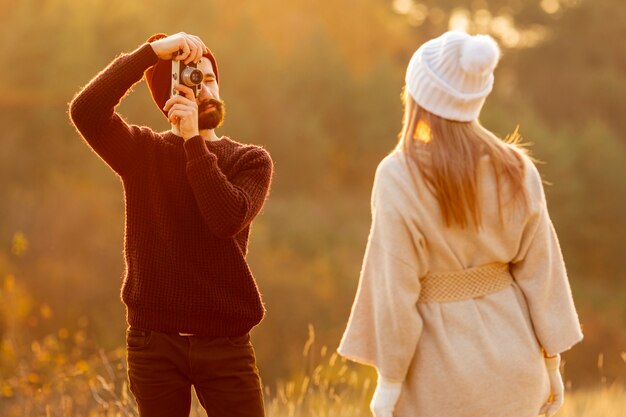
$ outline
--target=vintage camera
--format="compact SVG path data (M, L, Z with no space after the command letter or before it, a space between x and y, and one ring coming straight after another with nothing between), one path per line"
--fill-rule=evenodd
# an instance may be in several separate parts
M178 84L183 84L191 88L194 93L194 97L197 97L200 93L204 76L203 72L197 68L196 64L192 62L186 64L181 60L172 60L172 74L171 97L179 92L174 87Z

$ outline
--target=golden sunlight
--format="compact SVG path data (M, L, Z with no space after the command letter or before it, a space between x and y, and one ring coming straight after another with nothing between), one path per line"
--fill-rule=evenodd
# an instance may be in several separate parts
M421 119L418 123L415 134L414 138L423 142L426 143L430 142L431 138L431 130L428 124L422 120Z
M460 31L469 32L471 20L470 14L468 10L464 8L457 8L452 11L449 21L448 26L449 30L455 30Z
M394 0L392 6L394 11L399 14L406 15L411 26L417 27L422 25L426 18L430 18L432 20L441 20L444 16L440 9L435 8L431 8L421 3L417 2L417 3L412 0Z
M552 14L556 13L561 10L561 6L559 0L542 0L540 4L541 8L547 13Z
M497 36L500 40L503 46L510 48L528 48L536 46L546 38L548 32L545 27L538 25L533 25L526 29L518 29L515 24L513 17L509 15L501 15L490 20L490 32Z
M392 6L394 11L400 14L408 14L413 6L413 1L411 0L394 0Z

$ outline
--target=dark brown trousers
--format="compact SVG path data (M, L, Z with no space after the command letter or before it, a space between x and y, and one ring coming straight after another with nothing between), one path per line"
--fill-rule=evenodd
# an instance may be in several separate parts
M264 412L261 383L249 334L235 337L213 337L185 336L132 328L127 329L126 341L130 389L136 399L141 417L189 417L191 405L191 389L193 385L199 400L209 417L264 417Z

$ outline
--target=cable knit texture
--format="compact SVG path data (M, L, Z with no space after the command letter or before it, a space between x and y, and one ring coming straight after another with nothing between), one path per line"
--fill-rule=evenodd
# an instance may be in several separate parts
M410 60L405 77L406 86L413 99L422 107L432 113L446 119L464 122L472 121L478 117L486 98L493 88L494 78L493 72L500 58L500 50L494 39L487 35L471 36L464 32L450 31L428 41L418 48Z
M144 44L132 53L121 55L99 74L75 97L70 106L70 118L87 143L122 179L126 209L124 246L126 269L121 296L127 308L127 320L131 326L165 332L181 332L212 336L232 336L246 333L263 319L264 307L255 280L245 259L251 222L261 209L269 191L273 166L269 153L259 146L241 144L227 137L211 143L198 136L185 141L171 132L157 133L148 128L129 125L115 112L115 108L133 85L141 80L145 70L157 62L157 57L149 44Z

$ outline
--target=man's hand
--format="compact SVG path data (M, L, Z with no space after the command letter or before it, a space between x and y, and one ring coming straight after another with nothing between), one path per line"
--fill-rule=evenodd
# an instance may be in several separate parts
M168 119L172 124L176 125L183 139L187 140L195 136L199 135L198 120L198 106L193 91L188 87L182 84L178 84L175 88L181 93L170 98L166 103L163 109L168 113Z
M203 55L208 49L201 39L196 36L182 32L163 38L150 43L154 51L159 58L163 60L183 60L186 65L193 61L197 63ZM182 51L180 55L177 52Z
M374 417L393 417L393 413L396 404L400 396L402 388L402 382L393 382L385 380L379 373L377 386L370 404L370 409Z
M549 398L545 405L541 409L539 413L540 415L544 415L548 417L552 417L561 407L564 401L564 386L560 372L560 355L557 355L553 357L545 358L546 366L549 374L551 399Z

